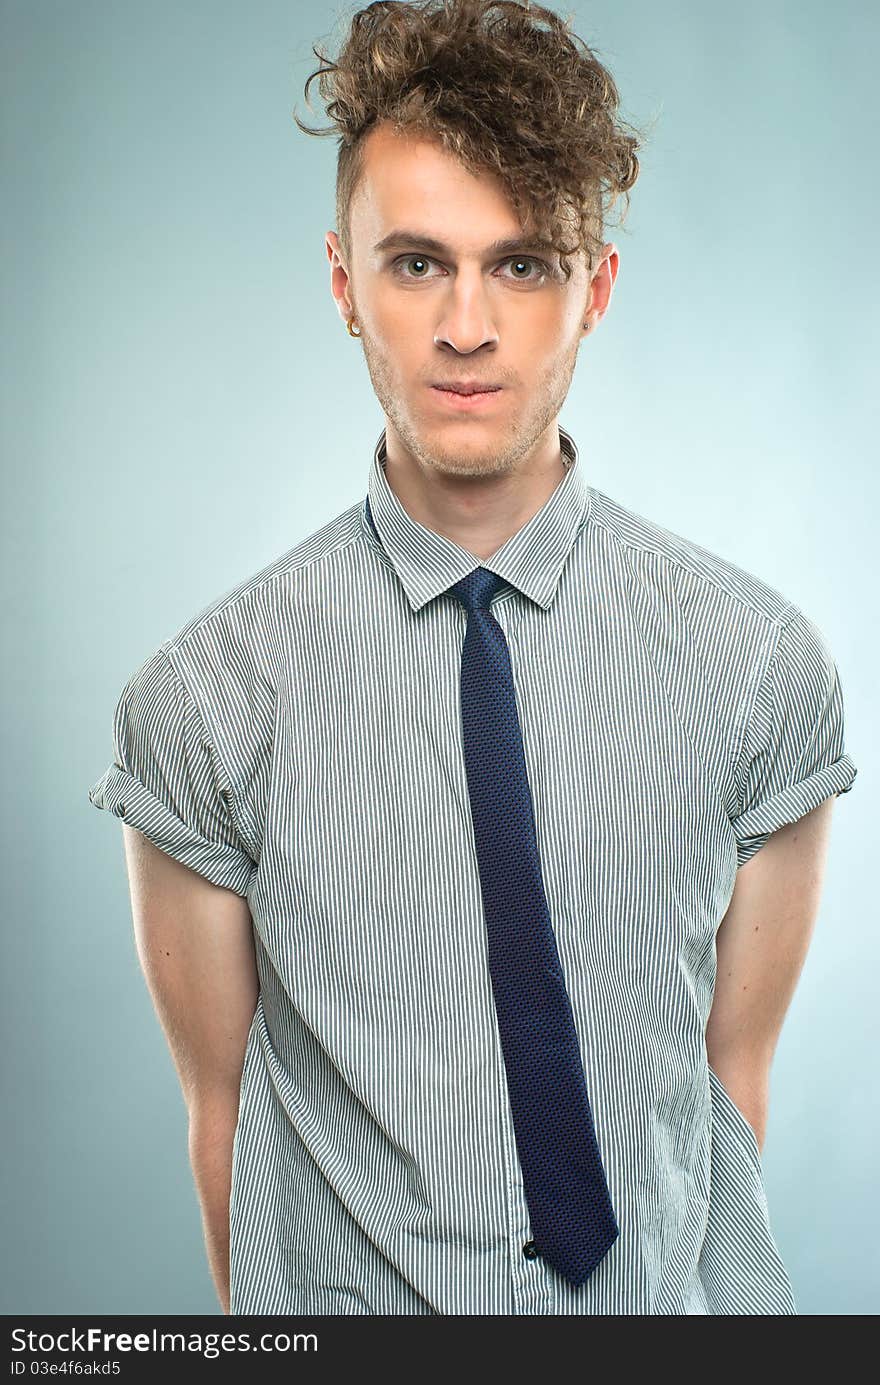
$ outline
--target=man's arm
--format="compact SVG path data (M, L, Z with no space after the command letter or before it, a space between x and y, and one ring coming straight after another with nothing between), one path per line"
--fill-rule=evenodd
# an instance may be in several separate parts
M229 1209L233 1139L238 1115L238 1099L246 1042L259 992L251 918L246 901L232 891L214 885L155 846L145 835L123 822L123 834L138 955L179 1076L189 1116L189 1155L201 1206L208 1260L224 1313L229 1313Z
M760 850L740 867L731 901L717 934L717 973L714 997L706 1032L708 1061L752 1127L762 1150L766 1131L770 1068L777 1041L806 956L818 912L834 801L833 795L802 818L775 831Z

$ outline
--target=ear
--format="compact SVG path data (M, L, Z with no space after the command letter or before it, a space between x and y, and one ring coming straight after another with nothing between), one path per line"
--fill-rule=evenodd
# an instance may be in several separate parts
M325 236L325 248L331 267L330 284L331 292L342 320L347 323L353 312L349 291L349 276L348 271L342 259L342 253L337 233L331 229Z
M589 314L594 314L593 321L594 325L598 323L608 310L614 285L619 269L619 251L614 243L610 242L603 245L598 264L591 276L590 285Z

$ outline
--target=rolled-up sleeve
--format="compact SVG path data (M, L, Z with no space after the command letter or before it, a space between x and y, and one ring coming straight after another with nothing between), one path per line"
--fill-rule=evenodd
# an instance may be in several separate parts
M793 609L781 632L758 691L746 727L738 770L739 806L732 822L739 866L756 853L776 829L799 819L829 797L850 791L858 769L844 748L844 713L842 689L838 670L822 632L797 608Z
M212 882L245 897L256 867L236 824L234 787L208 726L163 645L134 673L119 697L113 720L114 760L89 790L89 802L138 829L160 849Z

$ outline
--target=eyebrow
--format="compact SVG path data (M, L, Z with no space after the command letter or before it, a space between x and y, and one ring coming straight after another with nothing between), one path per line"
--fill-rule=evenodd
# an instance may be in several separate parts
M406 245L425 250L447 257L454 253L452 247L437 239L421 232L402 228L397 228L381 239L373 248L376 253L398 246ZM498 240L485 247L484 255L489 258L520 252L540 251L546 254L554 248L549 241L531 240L524 236Z

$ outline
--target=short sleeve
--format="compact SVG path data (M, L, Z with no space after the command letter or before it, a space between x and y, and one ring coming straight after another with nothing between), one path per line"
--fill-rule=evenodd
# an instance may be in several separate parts
M233 814L233 788L205 722L163 645L133 675L119 697L113 720L114 760L89 791L89 801L97 808L107 810L146 835L156 846L215 884L245 897L256 865L240 835Z
M739 810L731 822L737 845L738 867L756 853L776 829L799 819L829 797L850 791L858 770L845 750L843 697L838 670L820 630L796 607L783 628L755 699L746 728L738 771Z

